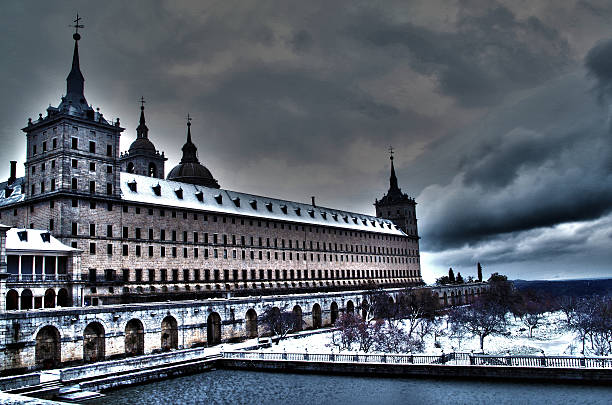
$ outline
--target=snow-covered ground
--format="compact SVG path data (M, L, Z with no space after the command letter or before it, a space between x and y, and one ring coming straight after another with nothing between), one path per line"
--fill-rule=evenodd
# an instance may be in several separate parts
M508 316L509 326L506 334L486 337L484 343L484 352L491 354L510 354L514 355L541 354L542 349L546 355L580 355L581 345L577 340L574 333L566 328L565 316L560 312L546 313L541 323L533 332L533 337L529 338L529 330L520 319L516 320L510 315ZM338 347L333 344L333 330L325 333L286 339L264 350L270 352L286 351L291 352L302 352L306 350L311 353L352 353L356 351L339 351ZM446 335L438 338L439 348L435 347L433 335L425 337L425 349L422 353L431 354L440 354L442 350L446 353L455 351L460 352L480 352L479 337L467 335L461 341L449 335L451 330L446 329ZM352 348L357 350L357 344Z

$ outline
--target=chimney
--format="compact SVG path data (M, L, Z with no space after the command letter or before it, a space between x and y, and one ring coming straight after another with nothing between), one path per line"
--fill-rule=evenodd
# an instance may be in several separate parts
M16 166L17 162L15 161L10 161L10 176L8 180L8 183L9 185L15 182L16 178Z
M315 200L315 196L311 196L312 206L315 207L316 207Z

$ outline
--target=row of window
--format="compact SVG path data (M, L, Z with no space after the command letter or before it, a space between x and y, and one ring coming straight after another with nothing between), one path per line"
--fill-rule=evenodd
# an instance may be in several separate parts
M79 150L79 138L75 137L71 137L71 149L75 150ZM96 142L90 140L88 144L88 149L85 149L90 153L96 153ZM106 148L106 156L111 157L113 156L113 145L107 143ZM55 150L58 146L58 138L52 138L50 147L51 146L50 150ZM42 147L42 153L47 152L49 146L47 141L43 141L41 145ZM37 145L35 142L32 146L32 151L31 156L37 155ZM95 132L93 130L91 134L95 136ZM44 136L47 133L43 133Z
M168 269L133 269L122 269L120 280L114 269L105 269L104 274L104 281L143 282L164 282L168 281L177 282L193 282L202 281L206 282L231 281L261 281L286 280L290 281L307 280L368 279L387 278L397 278L420 277L420 270L309 270L249 269L231 269L181 269L171 269L169 273ZM93 282L98 281L96 269L90 268L87 281Z
M314 241L310 240L308 246L306 241L302 241L302 250L330 251L335 252L405 255L407 253L413 254L416 250L393 247L386 247L366 245L359 245ZM237 235L231 235L231 244L230 241L230 235L213 233L209 239L209 232L202 233L203 238L200 241L200 233L196 232L192 232L192 239L190 242L188 231L182 231L182 242L198 244L197 243L219 245L247 246L247 240L250 246L255 246L264 247L264 238L260 237L252 237L240 236L238 240ZM288 240L275 238L265 238L265 248L300 249L300 244L298 240ZM138 240L145 240L142 228L136 227L131 238ZM89 236L94 237L99 236L96 230L96 224L89 224ZM122 233L121 235L123 239L130 239L129 227L122 227ZM113 225L106 225L106 237L113 238ZM78 223L73 222L71 231L73 236L78 236ZM159 234L159 241L166 241L166 229L160 229ZM148 241L154 241L155 237L153 228L148 228ZM170 241L177 242L177 231L172 229Z
M78 169L79 165L79 159L71 159L71 167L77 169ZM89 172L96 172L96 162L89 162ZM106 165L106 174L113 174L113 165ZM46 170L46 162L42 162L40 166L40 171L45 172ZM56 169L56 160L54 159L50 161L51 163L51 169ZM31 173L34 174L36 173L36 165L32 165L30 169Z
M216 259L220 258L229 259L231 253L231 259L240 260L265 260L272 260L293 261L295 256L295 261L328 262L349 262L401 264L411 263L412 264L419 263L419 257L408 258L404 257L381 256L377 256L338 254L303 253L283 252L279 252L261 251L248 250L248 255L246 250L241 250L215 249L204 248L202 251L202 258L207 259L211 258ZM148 258L160 257L163 258L168 257L177 258L179 250L177 247L171 247L168 251L164 245L159 248L159 256L155 255L154 246L148 246ZM136 245L131 253L137 257L143 257L142 246ZM90 241L89 250L90 255L97 255L97 244ZM123 256L130 256L130 252L129 245L123 243L121 250ZM193 248L191 257L195 259L200 258L200 248ZM111 257L114 253L114 245L110 243L107 246L107 255ZM182 258L190 258L189 252L189 248L182 248ZM72 242L72 247L77 248L77 242Z
M97 192L97 188L96 181L89 181L89 186L88 190L90 194L94 194ZM78 178L71 178L71 190L78 191ZM113 183L106 183L106 195L113 195ZM46 190L46 181L42 180L38 189L43 194ZM56 179L50 179L50 191L56 191ZM31 184L31 195L35 195L37 190L36 188L36 184ZM31 206L31 211L33 210L33 206Z

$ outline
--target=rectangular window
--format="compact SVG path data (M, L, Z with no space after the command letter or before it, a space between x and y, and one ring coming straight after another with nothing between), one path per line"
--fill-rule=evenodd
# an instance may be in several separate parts
M137 245L135 248L135 253L137 257L140 257L141 255L141 246Z
M123 244L122 247L122 252L123 256L128 256L128 253L129 249L127 244Z
M56 187L56 179L51 179L51 191L55 191Z
M127 239L129 234L129 230L128 227L123 227L122 231L124 232L122 234L124 239Z
M90 235L91 237L95 237L96 235L96 229L95 224L90 224Z
M161 241L165 241L165 231L166 230L162 229L160 231L160 239Z
M160 277L161 281L167 281L167 269L161 269L160 272Z
M49 230L52 231L54 230L54 219L50 219L49 222Z
M165 247L163 245L160 249L160 257L165 257L166 255Z
M89 166L89 170L91 171L95 171L96 170L95 167L95 162L90 162Z
M57 138L53 138L52 141L52 147L54 150L57 146Z
M107 255L112 256L113 252L113 245L111 244L107 244Z
M78 231L77 232L78 226L76 222L72 222L72 226L71 231L72 235L76 236Z
M142 281L142 269L135 269L135 281L140 282Z
M107 145L107 156L112 157L113 155L112 150L113 152L113 148L112 145Z
M176 258L177 256L177 249L176 247L172 247L172 257Z
M149 281L155 281L155 270L153 269L149 269L148 272L148 277Z
M94 243L90 243L90 255L95 255L96 253L96 244Z
M135 230L135 238L137 239L141 239L141 228L138 228L138 226Z
M89 184L89 192L93 194L94 192L95 194L95 181L90 181Z
M153 257L153 246L149 246L148 249L148 253L149 257Z
M89 152L91 153L95 153L95 149L96 145L94 141L89 141Z
M107 165L107 174L112 174L113 172L113 166L109 165Z
M193 232L193 241L194 243L198 243L198 234L197 232Z
M107 187L106 185L107 191L107 195L112 195L113 193L113 187L112 183L107 183Z
M72 141L71 144L71 148L76 150L77 148L78 150L78 138L72 137L71 140Z

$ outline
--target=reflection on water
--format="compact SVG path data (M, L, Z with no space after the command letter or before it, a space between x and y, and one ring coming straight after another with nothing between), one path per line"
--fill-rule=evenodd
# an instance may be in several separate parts
M108 392L106 397L89 403L98 404L128 404L132 405L191 404L307 404L311 405L326 404L338 405L343 404L425 404L429 405L448 404L537 404L541 405L564 404L612 404L612 388L587 386L553 384L511 383L422 379L407 379L288 374L244 371L218 370L210 372L152 383Z

